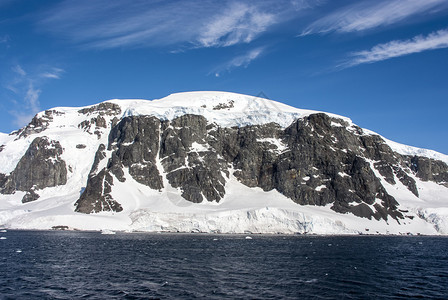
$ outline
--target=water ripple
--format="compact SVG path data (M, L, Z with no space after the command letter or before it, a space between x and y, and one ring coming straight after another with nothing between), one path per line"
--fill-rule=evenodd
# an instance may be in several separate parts
M0 299L233 299L237 298L280 299L395 299L421 298L446 299L448 282L448 239L441 237L330 237L308 236L254 236L250 241L239 235L130 234L102 235L98 233L76 232L54 232L8 231L0 245L0 268L5 275L0 277Z

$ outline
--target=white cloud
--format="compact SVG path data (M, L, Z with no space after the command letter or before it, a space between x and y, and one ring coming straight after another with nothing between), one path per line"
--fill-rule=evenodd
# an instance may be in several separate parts
M39 76L46 78L53 79L60 79L61 75L64 71L63 69L57 68L52 68L52 70L43 73Z
M246 53L242 55L237 56L225 63L216 68L213 72L217 78L218 77L219 77L222 72L225 71L229 71L235 68L240 67L246 67L254 60L259 57L264 52L264 48L263 47L259 47L251 50Z
M229 46L241 43L249 43L259 34L267 30L268 27L276 23L277 19L274 14L260 11L258 8L249 5L245 3L234 3L218 16L214 16L210 23L205 25L205 30L199 33L199 37L197 39L201 46L208 47L225 46Z
M16 105L22 106L18 109L9 111L10 114L14 116L14 120L13 121L14 125L20 128L24 126L29 123L33 116L40 111L40 107L39 98L41 90L35 88L32 82L28 82L28 87L25 93L24 101L19 103L18 104L16 100Z
M36 113L40 111L39 97L41 93L41 90L35 88L32 82L30 82L27 89L25 97L25 105L26 103L28 109L32 111L31 112L35 114Z
M10 108L9 112L14 118L13 122L15 126L21 127L27 124L31 120L33 116L41 110L39 98L42 92L41 88L49 79L59 79L64 70L57 68L45 66L40 66L36 68L28 67L29 72L26 72L21 65L17 64L11 68L11 75L8 81L3 83L5 88L12 92L14 96L10 100L12 104Z
M194 0L172 1L152 1L98 0L94 1L86 0L69 1L65 0L58 4L43 15L39 24L46 30L56 35L65 37L82 47L104 49L120 47L150 47L171 46L192 48L205 47L223 47L243 43L249 43L265 32L271 29L273 25L287 21L296 16L298 11L309 7L308 1L272 0L247 1L241 0Z
M340 33L347 32L357 32L397 23L418 14L426 13L438 7L446 7L448 3L446 0L390 0L372 1L362 1L355 4L336 11L316 21L306 28L301 35L305 35L317 33L326 33L335 31Z
M27 75L27 74L20 65L16 65L12 67L12 70L19 75L22 76L22 77Z
M420 35L408 40L397 40L375 46L369 50L360 51L352 53L349 60L338 67L345 68L367 63L372 63L406 55L417 53L429 50L444 48L448 48L448 29L444 29L428 34L430 35L424 36Z

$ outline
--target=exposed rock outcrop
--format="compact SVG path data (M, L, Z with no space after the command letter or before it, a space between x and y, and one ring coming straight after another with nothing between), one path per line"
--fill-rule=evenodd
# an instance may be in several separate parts
M76 211L88 213L106 210L121 211L123 207L110 196L114 180L125 182L125 170L138 182L156 190L163 189L163 175L172 187L180 189L183 198L191 202L220 201L226 193L225 186L231 172L243 184L250 187L259 187L266 191L275 189L298 204L323 206L330 204L333 210L340 213L351 213L360 217L382 219L393 218L397 220L405 218L398 208L398 203L384 188L382 180L393 185L399 181L418 197L418 191L413 174L424 180L432 180L445 185L448 174L448 167L442 162L419 157L408 157L397 154L378 136L364 134L361 128L347 123L343 120L319 113L299 119L285 129L274 123L252 126L225 128L210 123L201 115L185 115L166 122L150 116L134 116L124 118L115 125L110 132L107 150L104 144L98 151L86 188L77 203Z
M415 172L417 177L418 177L424 181L434 181L447 187L448 187L448 165L440 161L435 160L424 157L416 156L409 156L405 158L407 158L410 163L410 169Z
M16 132L12 134L16 134L18 137L16 138L24 138L29 136L33 134L39 133L45 130L46 130L49 125L49 123L53 121L54 116L58 115L62 115L65 113L54 110L47 110L42 113L42 115L38 114L34 116L30 123L28 125L17 132Z
M108 121L105 119L108 117L114 116L112 122L112 126L116 125L118 119L116 116L121 114L121 109L119 105L110 102L106 102L87 108L83 108L77 112L92 117L89 119L87 119L78 124L78 128L82 129L90 134L94 134L100 139L102 135L102 129L108 128Z
M61 157L63 150L59 142L50 140L46 137L38 137L33 140L23 157L21 158L13 172L8 176L0 176L1 192L7 194L11 194L17 191L24 191L28 193L23 197L22 202L28 202L38 199L39 195L36 191L43 189L47 187L52 187L65 184L67 180L67 170L65 162Z
M227 162L221 157L217 151L210 146L213 137L208 135L208 131L212 129L213 125L208 126L207 121L204 117L195 115L186 115L170 121L165 121L162 125L161 143L160 156L166 177L171 186L182 189L182 197L189 201L197 203L201 202L205 199L209 201L218 201L224 196L225 192L224 186L226 181L223 175L229 175Z
M85 108L81 109L77 112L81 114L89 115L93 114L101 116L107 115L108 116L112 116L121 114L121 108L119 105L109 102L104 102L87 108Z
M92 168L90 172L87 184L80 197L75 204L75 211L85 213L94 213L102 211L110 211L119 212L123 210L120 204L112 198L111 193L113 184L114 184L113 178L105 167L101 168L100 166L105 159L107 159L106 152L106 148L104 144L101 144L97 150Z

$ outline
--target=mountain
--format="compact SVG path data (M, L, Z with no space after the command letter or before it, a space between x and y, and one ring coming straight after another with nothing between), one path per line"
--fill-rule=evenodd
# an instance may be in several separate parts
M272 233L317 233L321 234L376 233L448 234L448 156L436 152L398 144L353 124L350 119L333 114L299 109L266 99L226 92L190 92L175 94L159 100L112 100L81 108L55 108L37 114L27 126L12 134L0 134L0 226L10 228L37 229L64 228L91 230L162 231L240 233L249 232Z

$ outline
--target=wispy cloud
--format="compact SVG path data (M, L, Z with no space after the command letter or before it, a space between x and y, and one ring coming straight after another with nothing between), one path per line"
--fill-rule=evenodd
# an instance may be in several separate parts
M443 48L448 48L448 29L444 29L428 34L430 35L424 36L420 35L408 40L397 40L375 46L369 50L355 52L350 55L351 57L348 61L340 65L339 68L347 68L362 64L371 63L420 52Z
M392 0L370 1L357 2L356 4L345 7L330 14L314 22L303 31L301 35L305 35L319 33L338 32L342 33L351 32L357 32L394 24L419 14L427 13L431 10L441 7L448 7L448 2L445 0Z
M251 50L246 53L242 55L237 56L225 63L221 65L214 69L212 73L217 77L218 77L225 71L229 71L235 68L240 67L247 67L252 61L261 56L265 49L264 47L260 47Z
M63 36L82 47L103 49L121 47L146 47L181 46L193 48L204 47L224 47L242 43L249 43L276 24L287 21L300 10L309 7L308 1L272 0L249 1L235 0L218 0L146 1L138 0L132 1L118 0L114 1L104 0L92 1L88 0L66 1L60 3L43 15L39 24L46 30L59 36Z
M10 114L14 116L15 119L13 121L14 125L18 127L22 127L28 123L36 113L40 111L40 107L39 98L41 90L35 88L32 82L29 82L25 94L23 101L20 104L20 110L10 110ZM18 104L20 103L15 103Z
M0 39L0 44L7 43L9 42L10 38L8 35L3 35L5 36L1 36Z
M61 76L64 71L63 69L57 68L53 68L49 71L43 72L43 73L39 75L44 78L55 79L60 79Z
M39 98L41 91L40 89L36 89L31 81L28 86L28 88L26 92L25 99L27 105L29 109L33 111L33 112L37 112L38 111L40 107Z
M39 98L42 92L41 87L50 79L59 79L64 70L59 68L40 66L36 68L37 70L26 71L24 67L19 64L17 64L11 67L11 75L8 81L4 83L4 87L12 93L11 101L13 105L10 107L9 112L14 118L13 122L16 127L21 127L27 124L35 114L41 110Z
M197 41L200 45L205 47L218 46L231 46L242 42L247 43L251 42L256 36L265 31L272 25L278 22L277 17L272 13L260 11L260 9L254 6L250 6L245 3L234 3L211 21L205 25L204 31L200 32Z
M20 65L16 65L12 67L13 72L14 72L19 75L23 77L24 75L25 77L27 73L26 73Z

